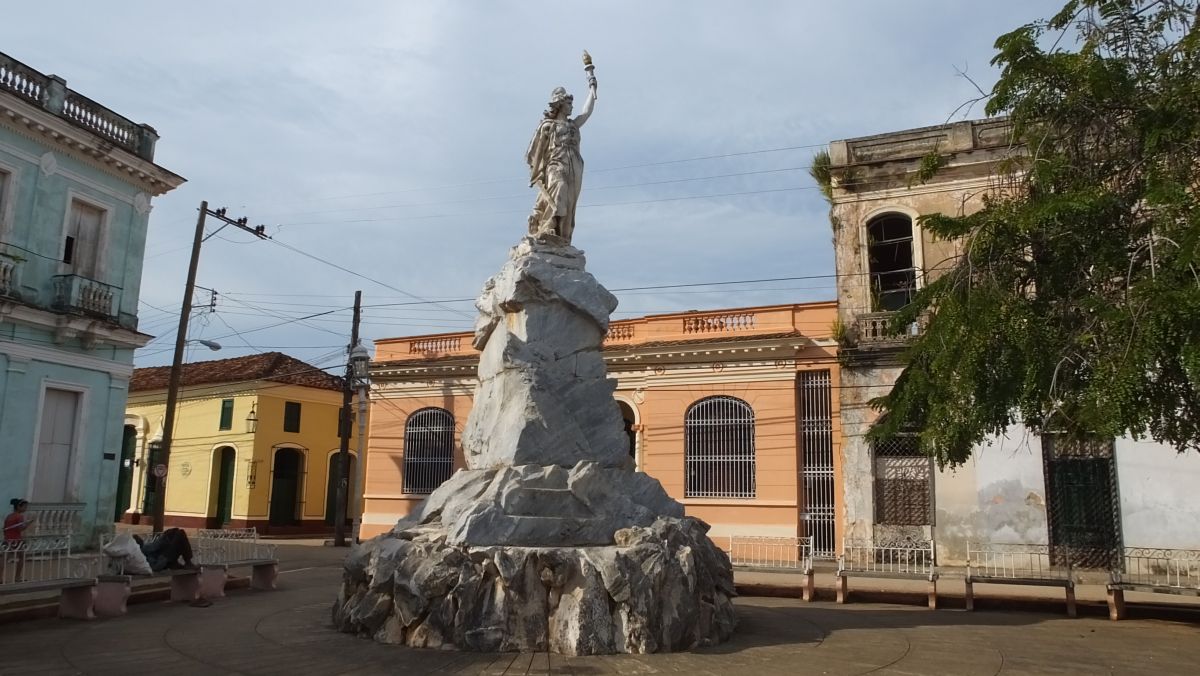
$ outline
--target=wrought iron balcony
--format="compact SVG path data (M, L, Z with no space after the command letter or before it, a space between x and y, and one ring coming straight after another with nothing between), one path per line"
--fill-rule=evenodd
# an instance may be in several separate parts
M52 277L54 288L54 309L63 312L88 315L114 321L118 319L117 310L119 295L119 288L77 275L58 275Z
M19 274L20 261L13 259L0 257L0 297L11 298L19 298L19 294L18 290L19 284Z

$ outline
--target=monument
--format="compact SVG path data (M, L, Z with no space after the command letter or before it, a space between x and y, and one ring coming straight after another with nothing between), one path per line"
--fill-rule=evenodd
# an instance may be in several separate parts
M580 114L572 119L573 99L563 88L556 88L526 154L537 196L525 236L479 295L473 345L481 351L475 400L461 439L467 464L390 531L358 546L348 556L332 618L339 630L408 646L483 651L553 651L569 655L677 651L726 641L737 623L729 558L707 538L708 525L684 515L683 505L670 498L656 479L634 470L622 421L600 350L617 300L586 271L584 253L571 245L583 169L579 130L592 112L598 88L589 54L583 53L590 91Z

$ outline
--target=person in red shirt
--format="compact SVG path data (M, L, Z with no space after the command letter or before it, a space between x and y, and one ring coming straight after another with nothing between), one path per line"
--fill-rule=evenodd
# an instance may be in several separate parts
M10 502L14 510L4 519L4 538L2 564L0 562L0 580L7 580L7 569L10 558L15 562L15 574L12 582L22 582L25 553L22 548L25 530L35 519L25 514L28 507L28 501L20 498L13 498Z

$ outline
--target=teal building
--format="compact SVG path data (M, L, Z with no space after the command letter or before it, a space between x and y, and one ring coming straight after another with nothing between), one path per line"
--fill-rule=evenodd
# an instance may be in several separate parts
M134 122L67 87L62 77L43 74L0 52L0 467L0 498L22 497L43 505L65 503L80 514L76 542L89 543L113 522L125 473L132 475L131 461L122 455L124 414L134 351L152 337L138 331L139 293L151 200L181 185L185 179L153 163L156 130Z

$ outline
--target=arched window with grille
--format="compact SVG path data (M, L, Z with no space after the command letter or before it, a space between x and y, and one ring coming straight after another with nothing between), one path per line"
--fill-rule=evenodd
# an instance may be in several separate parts
M756 468L754 422L754 413L751 406L743 400L727 396L715 396L702 399L692 404L685 414L685 497L754 498L756 494Z
M427 494L432 492L453 474L454 424L453 414L448 410L430 407L417 410L408 417L405 424L403 470L403 492L407 494Z

